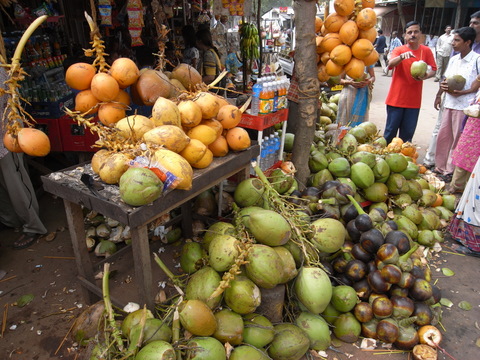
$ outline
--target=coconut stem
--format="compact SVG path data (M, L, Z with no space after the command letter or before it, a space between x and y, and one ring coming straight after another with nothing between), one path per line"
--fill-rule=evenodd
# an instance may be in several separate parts
M212 88L213 87L218 83L227 75L228 72L225 68L217 77L217 78L208 85L208 88Z
M105 307L108 317L108 323L112 330L112 335L120 351L123 351L124 349L123 341L122 340L119 329L117 327L116 322L114 316L112 304L110 299L109 284L109 280L110 270L109 272L110 264L105 262L104 267L104 272L102 280L102 290Z
M399 257L398 263L404 262L408 260L413 253L418 249L419 245L418 243L414 243L416 244L408 251L404 254Z
M180 300L177 305L174 312L172 326L172 344L174 344L179 341L180 337L180 324L178 306L183 299L183 297L180 297ZM181 351L177 348L175 351L177 360L181 360L182 359L181 355Z
M362 214L366 214L366 213L357 201L351 195L347 195L347 197L354 206L356 209L359 215Z
M20 63L21 56L24 48L28 40L33 33L48 17L47 15L43 15L38 18L33 22L32 22L22 36L16 48L14 55L12 59L12 66L18 66Z
M155 261L161 269L169 278L174 284L176 286L179 288L183 288L183 284L178 279L168 268L165 264L155 252L154 254L154 259Z
M243 113L244 113L250 104L252 100L252 99L251 95L247 100L241 107L239 110Z

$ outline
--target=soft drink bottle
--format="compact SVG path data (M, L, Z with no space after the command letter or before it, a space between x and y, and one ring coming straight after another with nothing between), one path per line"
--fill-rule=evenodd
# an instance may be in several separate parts
M263 82L262 78L257 79L257 83L253 86L252 91L252 100L251 105L250 114L256 116L259 114L260 102L260 97L262 90L262 82Z

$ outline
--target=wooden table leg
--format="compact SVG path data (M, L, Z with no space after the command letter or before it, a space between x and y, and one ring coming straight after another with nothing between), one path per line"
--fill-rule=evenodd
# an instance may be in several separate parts
M85 238L84 216L81 206L66 200L64 200L64 205L73 249L78 273L78 275L93 284L94 284L94 273L92 263L89 256ZM89 304L91 304L98 300L98 297L92 293L82 284L81 288L84 300Z
M155 306L152 279L151 256L149 243L147 226L143 225L136 228L131 228L133 257L134 263L135 275L135 279L140 296L142 306L146 303L147 308L153 311Z

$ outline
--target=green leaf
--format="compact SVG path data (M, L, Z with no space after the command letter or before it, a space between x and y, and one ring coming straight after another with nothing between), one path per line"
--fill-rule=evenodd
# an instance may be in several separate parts
M443 275L448 276L452 276L456 274L451 270L452 269L447 268L442 268L442 271Z
M468 302L466 301L462 301L457 305L462 309L468 311L472 309L472 305Z
M17 301L17 306L21 308L29 304L34 299L34 295L32 294L28 294L21 296Z
M449 308L453 306L453 302L446 298L441 298L440 300L440 304L444 306Z

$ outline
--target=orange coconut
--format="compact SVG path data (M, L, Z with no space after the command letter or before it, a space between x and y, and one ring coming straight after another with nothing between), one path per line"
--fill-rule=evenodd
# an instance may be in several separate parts
M98 99L103 102L108 102L114 100L117 96L119 92L120 88L118 83L113 76L106 73L96 73L91 82L91 89L94 96Z
M67 70L65 76L65 81L68 86L74 89L79 90L85 90L89 88L92 80L96 72L95 66L87 63L80 62L71 65Z
M136 64L129 58L122 57L116 59L112 64L111 69L110 67L109 73L118 83L121 88L125 88L133 84L137 80L140 75L140 72Z

